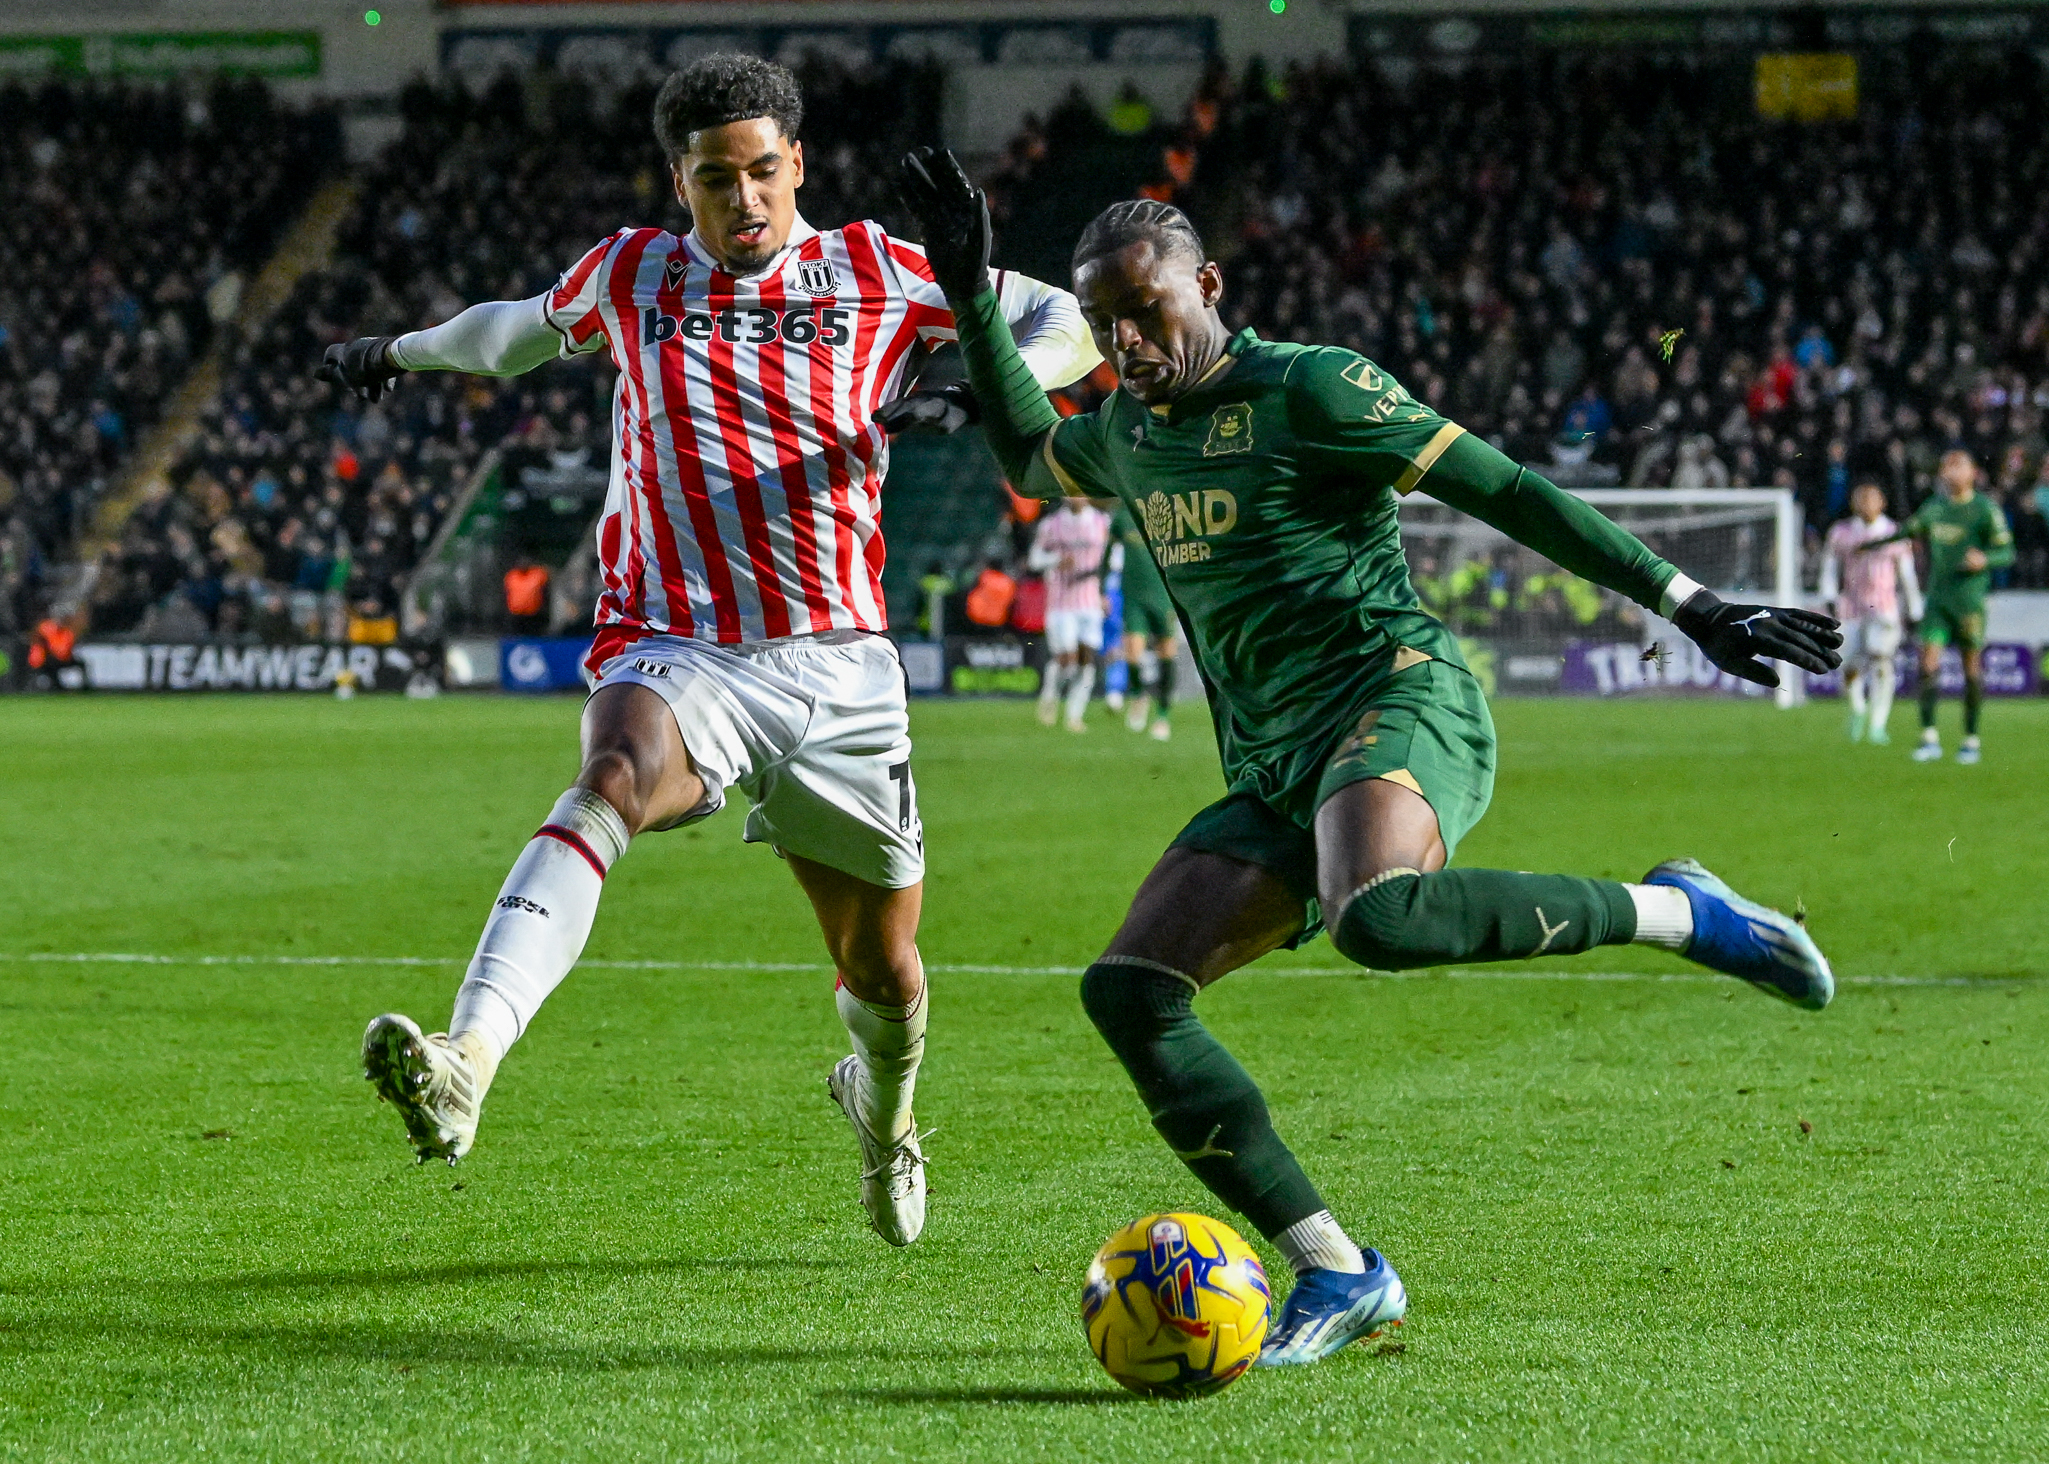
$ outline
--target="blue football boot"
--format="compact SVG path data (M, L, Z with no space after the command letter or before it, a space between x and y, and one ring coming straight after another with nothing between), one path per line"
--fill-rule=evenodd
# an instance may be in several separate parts
M1363 1252L1368 1268L1364 1273L1351 1273L1315 1268L1296 1279L1279 1320L1271 1329L1256 1364L1260 1366L1277 1366L1317 1362L1355 1341L1377 1336L1387 1327L1400 1325L1408 1305L1405 1290L1395 1271L1378 1252L1369 1248Z
M1689 959L1721 973L1733 975L1800 1007L1816 1011L1828 1005L1835 991L1830 965L1800 921L1737 895L1727 884L1692 859L1678 859L1660 864L1645 877L1644 884L1674 887L1686 893L1692 912L1693 933L1683 953Z

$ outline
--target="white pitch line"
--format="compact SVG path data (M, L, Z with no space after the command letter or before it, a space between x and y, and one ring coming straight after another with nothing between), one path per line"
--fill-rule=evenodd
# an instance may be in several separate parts
M174 955L147 953L0 952L0 963L135 964L173 966L376 967L456 967L466 963L463 957L243 954L239 955ZM1374 980L1500 980L1590 982L1719 982L1730 979L1710 972L1607 972L1552 968L1530 969L1471 967L1402 972L1384 972L1348 967L1274 967L1258 972L1263 976L1343 976ZM627 970L829 974L834 968L822 963L730 961L606 960L579 961L581 968ZM974 963L927 963L925 970L940 974L1079 977L1087 969L1080 966L1033 966ZM1951 977L1896 975L1837 976L1838 985L1933 987L1972 986L2004 981L2028 981L2026 977Z

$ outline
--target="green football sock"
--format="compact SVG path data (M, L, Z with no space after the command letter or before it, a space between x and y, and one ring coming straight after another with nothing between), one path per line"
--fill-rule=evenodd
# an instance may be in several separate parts
M1984 695L1982 677L1966 677L1963 700L1964 714L1964 729L1967 736L1978 736L1980 717Z
M1255 1082L1191 1011L1196 988L1190 979L1157 966L1108 958L1089 967L1080 987L1084 1007L1133 1080L1161 1137L1204 1185L1269 1239L1328 1207L1272 1125L1265 1101Z
M1349 900L1332 932L1333 944L1350 959L1372 969L1401 970L1456 963L1496 961L1583 952L1598 945L1629 943L1638 931L1635 905L1624 885L1615 881L1488 870L1446 870L1425 874L1400 869L1382 875Z
M1176 660L1172 657L1161 656L1157 660L1154 716L1161 720L1170 720L1174 696L1177 672Z
M1940 691L1939 684L1939 676L1925 676L1919 689L1918 698L1921 726L1924 730L1933 729L1936 724L1936 714Z

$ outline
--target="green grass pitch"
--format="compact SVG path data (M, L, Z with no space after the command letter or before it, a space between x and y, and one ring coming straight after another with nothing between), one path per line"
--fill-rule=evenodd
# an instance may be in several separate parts
M1415 1298L1399 1343L1244 1382L1201 1404L1131 1401L1095 1369L1075 1315L1084 1262L1112 1227L1150 1209L1214 1206L1164 1150L1078 1008L1073 974L1099 950L1154 855L1218 780L1197 716L1164 748L1099 721L1086 738L1042 731L1023 704L920 705L917 770L932 860L924 941L936 998L919 1118L933 1127L931 1225L919 1246L895 1253L863 1228L852 1143L822 1081L843 1046L807 907L770 852L740 845L737 814L640 843L615 871L588 955L502 1069L475 1154L458 1169L416 1167L355 1064L363 1022L394 1007L438 1026L502 871L574 770L574 701L222 699L0 702L0 1009L0 1459L1198 1459L2037 1459L2049 1456L2049 988L2043 985L2049 704L1993 704L1978 769L1843 744L1836 708L1687 703L1501 702L1502 779L1463 862L1635 877L1659 858L1692 852L1760 899L1805 903L1845 985L1831 1010L1805 1015L1658 953L1625 947L1517 973L1378 978L1345 970L1326 943L1230 978L1202 1006L1269 1091L1280 1123L1353 1231L1391 1254ZM25 958L35 953L152 955L153 963Z

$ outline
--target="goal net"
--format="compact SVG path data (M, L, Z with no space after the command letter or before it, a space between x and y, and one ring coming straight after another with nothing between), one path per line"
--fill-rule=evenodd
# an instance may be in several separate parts
M1573 576L1485 524L1417 492L1401 502L1401 531L1414 584L1426 607L1460 636L1482 680L1501 693L1614 695L1668 692L1763 694L1763 689L1719 671L1665 621L1614 592ZM1777 489L1668 490L1596 489L1576 491L1579 497L1645 542L1655 552L1722 596L1788 606L1800 604L1800 517L1791 491ZM1805 679L1798 673L1782 674L1781 706L1802 699Z

